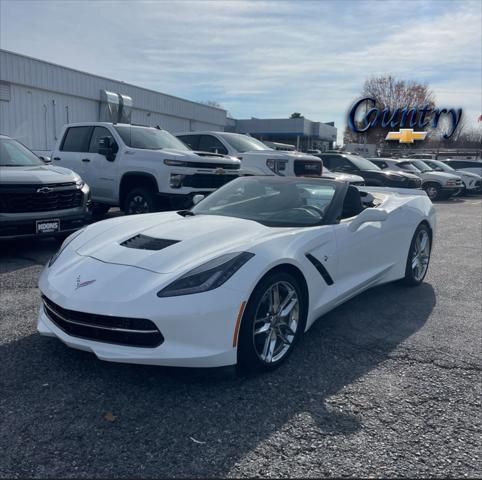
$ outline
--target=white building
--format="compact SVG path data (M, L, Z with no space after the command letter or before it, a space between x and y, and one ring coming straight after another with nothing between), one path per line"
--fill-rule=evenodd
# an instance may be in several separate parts
M50 151L55 143L63 125L70 122L99 121L105 108L101 100L106 98L105 91L132 98L131 123L154 126L158 125L169 131L224 130L226 123L226 110L217 108L125 83L72 69L4 50L0 50L0 133L16 138L35 151Z

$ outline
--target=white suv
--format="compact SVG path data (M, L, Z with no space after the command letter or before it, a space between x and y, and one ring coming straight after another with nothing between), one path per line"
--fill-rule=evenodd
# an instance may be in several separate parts
M172 135L166 131L157 128L100 122L66 124L51 158L55 165L64 166L78 173L90 185L94 207L94 213L103 214L112 206L119 206L125 212L129 214L190 207L195 194L208 194L235 178L239 175L240 161L234 158L198 156Z
M423 161L418 159L410 159L406 158L402 159L386 158L370 158L368 159L383 169L397 170L417 174L422 180L422 187L432 201L445 197L449 197L459 193L463 186L460 176L449 173L435 171Z

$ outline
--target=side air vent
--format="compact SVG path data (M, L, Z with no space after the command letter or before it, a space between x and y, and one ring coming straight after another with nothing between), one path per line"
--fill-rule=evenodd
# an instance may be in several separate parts
M332 278L326 269L319 260L314 257L310 253L306 254L307 259L311 262L318 271L327 284L328 285L333 285L334 282Z
M179 242L178 240L172 240L155 238L139 234L121 243L120 245L128 248L150 250L158 251L168 247Z

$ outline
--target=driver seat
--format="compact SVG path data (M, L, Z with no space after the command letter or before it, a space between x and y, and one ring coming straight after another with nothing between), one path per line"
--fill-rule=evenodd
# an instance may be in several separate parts
M341 218L348 218L353 217L359 214L363 211L363 206L361 200L360 193L356 187L351 184L348 188L343 204Z

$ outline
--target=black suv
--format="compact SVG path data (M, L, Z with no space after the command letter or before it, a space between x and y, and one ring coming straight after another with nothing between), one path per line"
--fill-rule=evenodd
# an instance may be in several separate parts
M322 159L323 163L330 171L354 174L363 177L367 186L380 186L398 188L421 188L422 183L420 178L415 175L403 172L385 170L381 170L378 166L365 158L357 155L328 153L323 153L318 156Z

